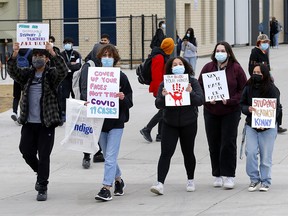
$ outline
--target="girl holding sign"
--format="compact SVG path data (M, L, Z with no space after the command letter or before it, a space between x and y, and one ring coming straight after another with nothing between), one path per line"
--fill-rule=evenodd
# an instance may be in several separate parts
M212 170L212 175L215 176L215 180L213 184L214 187L220 187L224 186L224 188L230 189L234 188L234 181L236 166L236 160L237 148L236 141L241 112L240 107L240 100L243 88L247 80L245 73L235 57L231 47L226 41L217 43L211 56L212 61L205 65L202 70L198 80L206 95L209 89L209 86L204 86L203 77L207 75L207 73L221 71L225 71L229 95L229 99L218 97L214 97L218 99L207 101L204 105L204 115L206 134L209 147ZM218 85L220 89L223 87L220 82L216 76L215 81L215 85ZM219 96L216 89L212 94L213 95Z
M167 106L165 103L165 97L168 96L168 92L164 87L164 83L162 82L159 87L158 94L155 102L157 109L163 109L162 137L161 142L161 153L158 164L158 176L157 183L150 188L151 192L162 196L164 188L163 185L169 170L170 162L175 150L179 138L180 140L180 144L183 156L184 156L184 163L187 175L187 191L195 191L194 174L196 163L194 152L194 143L197 131L198 106L201 106L204 102L204 97L203 92L197 80L193 78L194 74L192 67L186 60L181 57L169 59L166 64L165 69L166 75L177 74L189 74L189 85L184 87L186 91L190 93L190 105L184 106ZM177 88L180 88L179 84ZM175 91L179 91L176 88Z
M274 118L279 115L280 99L280 92L271 80L271 77L269 72L269 68L263 64L259 64L261 65L254 67L252 76L248 81L243 91L241 102L242 113L246 115L246 124L245 128L246 132L246 147L245 151L247 159L246 160L246 170L247 174L250 178L251 182L248 189L251 192L257 190L258 186L261 185L259 189L261 191L268 191L271 184L271 178L272 156L274 144L277 134L277 117L275 124L270 127L272 128L252 128L252 116L257 110L260 106L255 107L252 103L252 98L271 98L276 99L277 103L276 110L276 115L274 115ZM260 167L258 164L258 154L260 157ZM262 102L261 107L265 106Z

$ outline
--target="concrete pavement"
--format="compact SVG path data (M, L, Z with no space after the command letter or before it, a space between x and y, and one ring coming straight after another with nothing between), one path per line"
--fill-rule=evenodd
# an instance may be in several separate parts
M15 125L10 118L11 110L0 114L0 171L1 175L0 182L0 216L48 215L50 216L63 215L140 215L187 215L191 216L228 215L238 216L247 215L271 215L276 216L287 215L288 209L288 177L287 173L288 165L288 133L278 135L275 144L272 173L272 185L269 192L248 192L249 179L245 171L245 156L243 160L238 159L236 174L236 187L232 190L228 190L213 188L210 161L204 126L202 107L200 109L198 124L198 133L196 138L195 151L197 162L195 174L196 192L186 192L186 178L182 155L178 146L171 163L170 170L165 183L164 196L156 196L149 191L150 187L156 180L157 163L160 153L160 143L147 143L140 134L139 130L146 125L148 121L156 111L152 95L148 93L148 86L140 85L137 80L134 70L123 70L128 76L134 91L134 106L131 110L131 117L125 128L119 156L119 163L123 173L123 178L126 184L124 197L115 197L109 202L98 202L94 198L100 189L103 176L103 163L93 163L90 169L84 170L81 165L83 153L64 149L60 143L64 136L64 127L57 127L54 148L51 157L51 171L47 202L37 202L34 187L36 176L22 158L18 148L21 127ZM270 59L275 82L281 91L281 98L284 109L283 126L288 127L287 67L288 45L280 45L279 49L271 49ZM247 71L251 47L232 48L237 58L245 71ZM198 77L203 65L209 61L210 57L198 58L196 76ZM242 114L238 138L238 154L240 149L241 135L244 119ZM0 80L0 84L12 83L11 79L4 81ZM154 140L158 129L155 128L152 132Z

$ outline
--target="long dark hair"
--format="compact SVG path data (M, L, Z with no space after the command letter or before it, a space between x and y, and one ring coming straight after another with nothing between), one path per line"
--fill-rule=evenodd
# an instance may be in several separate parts
M211 56L212 61L216 62L217 64L217 59L215 57L216 50L218 45L222 45L224 46L227 53L227 57L229 60L229 61L233 62L237 62L238 64L238 62L235 56L229 43L225 42L226 41L222 41L220 42L219 42L216 44Z
M172 74L173 74L172 71L172 65L174 60L176 59L180 59L182 61L185 68L185 70L184 74L188 74L194 76L195 74L191 65L182 57L178 56L179 57L174 57L169 59L165 65L165 74L169 75Z
M190 32L190 36L188 37L188 41L194 45L195 46L197 46L196 37L195 39L194 30L193 28L188 28L186 31L186 32L183 38L183 40L186 35L187 35L188 31Z
M255 83L251 75L250 79L247 81L247 85L252 87L254 86L258 86L259 90L260 88L260 93L259 97L265 97L266 93L270 90L273 84L270 73L269 69L266 65L259 63L257 65L256 63L253 69L257 66L261 67L260 68L260 70L263 76L262 80L260 84L259 83Z

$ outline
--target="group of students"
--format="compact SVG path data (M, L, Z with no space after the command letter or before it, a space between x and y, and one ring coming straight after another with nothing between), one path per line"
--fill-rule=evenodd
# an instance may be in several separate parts
M151 67L152 81L149 90L155 98L155 105L159 110L157 114L161 133L161 151L157 171L157 182L150 188L151 192L160 195L164 194L164 184L177 143L179 139L187 176L187 182L186 187L187 191L195 191L194 173L196 164L194 152L195 137L197 132L198 107L204 105L203 111L207 139L210 155L212 174L215 178L213 183L213 187L223 187L231 190L235 185L235 174L237 162L237 136L241 113L245 114L246 147L245 152L247 157L246 166L246 172L250 179L249 192L259 189L261 191L268 191L271 184L271 172L273 147L278 132L286 132L285 128L280 128L282 117L282 107L280 101L280 91L275 85L270 70L268 51L270 41L267 35L262 34L257 37L257 46L252 49L249 61L249 71L250 77L247 82L245 73L235 56L230 45L226 42L220 42L216 44L211 57L212 61L206 64L202 69L198 79L195 79L195 72L187 60L179 56L177 57L169 58L169 51L173 50L173 38L164 38L159 48L152 48L162 50L162 58L160 53L153 58ZM165 106L165 97L168 93L163 84L163 74L189 74L189 84L185 90L190 94L191 106ZM252 98L275 98L277 102L275 128L252 128L251 122L252 114L256 109L252 107ZM205 91L202 77L204 73L225 70L230 99L218 101L204 102ZM150 121L140 132L147 141L152 142Z
M269 61L264 64L254 59L249 61L249 70L251 77L247 80L245 73L235 57L231 47L227 42L220 42L216 44L211 57L211 61L204 66L198 80L195 77L195 72L189 62L182 57L170 57L174 49L174 42L172 38L164 38L159 47L152 48L156 55L152 60L152 80L149 90L155 96L155 105L159 110L157 118L161 124L160 132L161 152L158 163L157 182L150 190L159 195L164 194L164 184L177 143L179 138L184 160L184 164L187 175L187 191L195 191L194 175L196 164L194 149L195 139L197 132L198 107L204 105L204 117L206 134L209 148L212 170L212 174L215 178L213 183L214 187L234 188L237 148L236 141L241 112L246 115L246 171L251 180L248 191L255 191L260 184L260 191L267 191L271 183L272 152L277 132L278 117L276 121L275 129L251 128L251 115L255 110L252 106L252 98L277 98L277 117L280 112L280 93L274 83L269 70ZM71 79L70 72L80 62L81 56L72 49L73 41L66 39L64 44L65 52L64 56L56 52L51 42L46 44L46 49L32 49L32 68L19 68L15 62L20 49L18 42L14 43L12 56L8 60L8 74L24 88L20 106L21 112L18 122L22 124L21 137L19 147L24 159L37 175L35 186L38 202L47 200L48 181L50 170L50 156L54 142L55 128L61 124L63 116L59 115L59 109L57 97L58 86L66 79ZM120 71L120 80L119 91L116 95L119 99L120 114L118 119L105 119L99 139L99 143L105 159L103 185L95 199L105 201L113 199L110 190L114 185L114 195L123 196L125 185L119 165L117 161L124 125L129 119L129 110L133 105L132 96L133 92L127 76ZM185 89L190 95L190 105L171 107L165 105L165 97L168 93L163 84L163 74L189 74L189 84ZM205 93L202 78L202 74L221 70L225 70L230 98L226 100L206 102L204 98ZM96 45L89 55L96 65L102 67L115 67L120 59L117 49L109 43L99 45L99 51ZM81 100L87 101L87 82L88 64L84 64L80 78ZM267 56L267 50L263 48L268 39L267 35L260 35L257 40L257 48ZM258 170L258 155L262 159ZM148 134L142 128L141 132L144 137Z

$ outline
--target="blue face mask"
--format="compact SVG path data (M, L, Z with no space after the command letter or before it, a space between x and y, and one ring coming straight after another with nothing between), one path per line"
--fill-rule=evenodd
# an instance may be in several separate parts
M67 42L64 46L64 48L66 51L70 51L72 48L72 44L68 43Z
M110 58L105 57L101 58L101 62L103 67L113 67L114 62L114 58Z
M160 26L164 29L167 27L165 26L167 25L163 24Z
M185 70L185 67L182 65L176 65L178 66L174 66L172 69L172 73L175 74L184 74Z
M188 33L185 35L188 37L190 37L190 34Z
M222 63L226 61L227 57L227 53L225 52L216 52L215 55L216 60L220 63Z
M267 43L261 43L260 48L263 50L267 50L269 48L269 44Z

